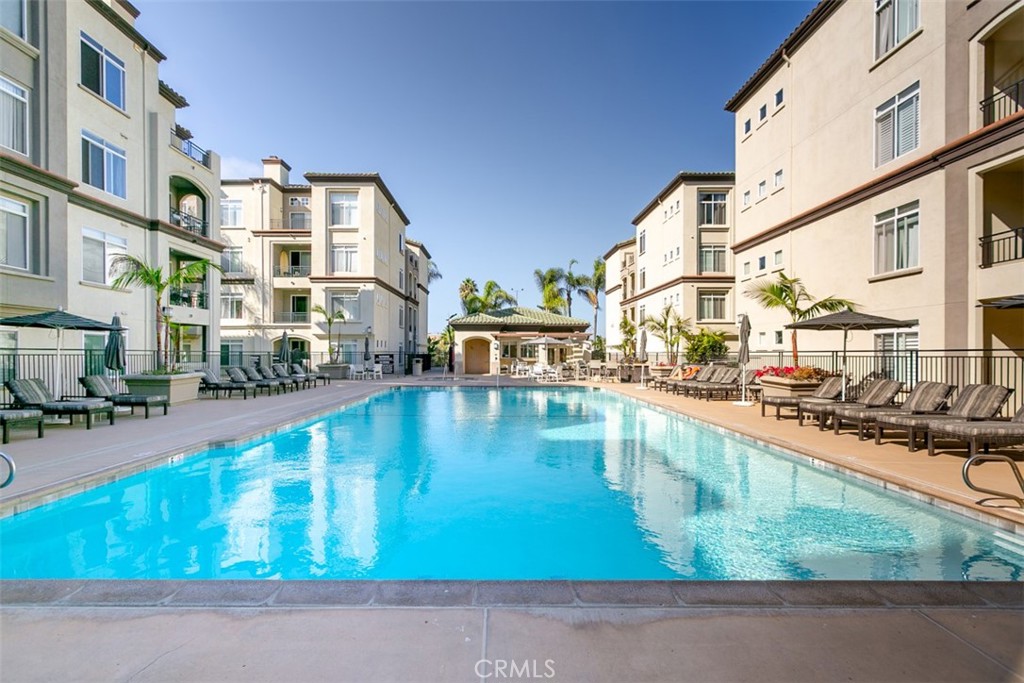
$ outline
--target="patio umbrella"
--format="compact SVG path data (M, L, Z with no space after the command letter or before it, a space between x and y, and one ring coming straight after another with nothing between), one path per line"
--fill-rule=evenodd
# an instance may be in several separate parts
M871 330L910 327L917 325L917 320L898 320L847 310L789 324L784 327L791 329L830 330L840 330L844 331L843 342L843 351L842 374L843 379L842 400L846 399L847 355L847 338L849 330Z
M637 361L641 363L641 389L647 389L644 383L645 375L645 365L647 358L647 333L645 328L641 330L636 356Z
M364 339L364 361L368 361L372 358L370 350L370 340L368 334Z
M564 346L569 344L568 340L554 338L549 336L540 337L521 342L521 345L533 345L556 346Z
M289 337L287 331L284 331L280 340L280 346L277 358L278 362L287 364L290 363L291 358Z
M741 373L741 401L733 403L736 405L748 406L753 404L747 401L746 394L746 364L750 362L749 345L749 338L751 331L751 327L749 321L749 317L745 314L740 314L741 319L738 334L739 338L738 361L742 368Z
M120 373L124 371L126 364L126 353L123 334L120 330L121 326L121 321L118 315L114 315L111 322L111 326L118 329L109 331L107 342L104 349L104 366L108 369L116 373Z
M62 394L62 375L60 367L60 361L62 353L63 330L110 331L121 331L122 327L71 314L61 309L26 315L0 319L0 326L48 328L57 330L56 366L54 394L58 399Z

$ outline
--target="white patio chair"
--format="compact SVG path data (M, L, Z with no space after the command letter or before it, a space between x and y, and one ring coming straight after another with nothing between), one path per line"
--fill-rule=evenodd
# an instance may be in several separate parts
M382 363L373 363L372 370L368 364L367 368L367 372L371 373L372 379L383 379Z
M351 379L355 380L357 379L361 380L366 378L366 369L365 365L360 365L354 364L351 366L350 375Z

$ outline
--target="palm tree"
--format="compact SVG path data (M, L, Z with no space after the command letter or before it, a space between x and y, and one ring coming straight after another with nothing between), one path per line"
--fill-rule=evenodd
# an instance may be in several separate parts
M162 310L164 294L167 290L181 288L186 284L202 281L209 269L221 271L220 267L206 259L192 261L173 272L165 274L163 268L146 263L142 258L126 254L120 254L111 259L110 274L115 277L111 287L118 289L124 289L134 285L152 290L155 304L156 317L155 322L157 359L162 368L168 368L168 359L162 343L162 330L164 319Z
M534 273L536 283L542 295L542 301L541 308L553 313L561 313L566 307L565 290L562 285L565 279L565 271L559 268L550 268L546 270L536 269Z
M328 339L330 359L332 363L338 362L338 356L340 352L340 347L333 342L333 337L332 332L333 326L336 322L340 323L345 321L345 313L343 309L334 309L329 313L321 304L316 304L310 309L315 313L319 314L323 316L328 327Z
M636 337L637 329L636 325L632 322L623 314L619 324L619 329L622 336L622 342L617 346L627 358L634 356L636 349Z
M588 285L580 290L593 307L594 313L593 333L596 339L598 334L597 325L598 321L599 301L599 295L604 290L606 283L605 272L606 274L606 265L603 259L597 258L594 262L592 275L589 276L589 281Z
M478 294L478 286L472 278L465 278L460 285L458 292L463 311L465 313L469 313L468 304L469 301Z
M588 275L582 274L576 274L572 272L572 266L579 262L574 259L570 259L569 267L564 276L567 310L567 315L572 318L572 293L585 293L591 285L591 279Z
M671 304L666 306L658 317L648 316L640 323L655 337L662 341L669 356L669 364L675 364L678 352L678 346L686 335L690 322L690 318L682 318Z
M435 262L428 260L426 265L427 275L427 283L428 285L436 280L442 279L443 277Z
M473 293L463 303L463 307L467 314L476 313L485 313L505 308L513 304L514 298L510 293L500 287L496 281L490 280L485 283L482 293Z
M776 281L771 280L752 284L744 293L766 309L784 309L789 313L792 321L796 322L815 317L824 313L832 313L854 308L858 305L849 300L831 296L817 301L809 294L799 278L786 276L783 270ZM791 332L792 355L794 366L798 365L797 332L794 328Z

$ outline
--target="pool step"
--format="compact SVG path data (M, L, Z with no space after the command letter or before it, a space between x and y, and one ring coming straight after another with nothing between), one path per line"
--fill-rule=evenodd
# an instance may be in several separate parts
M995 531L994 534L996 546L1017 556L1024 557L1024 539L1014 534L1003 531Z

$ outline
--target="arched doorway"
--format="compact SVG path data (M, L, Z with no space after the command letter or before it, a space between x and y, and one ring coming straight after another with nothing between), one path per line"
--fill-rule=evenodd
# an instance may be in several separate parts
M490 370L490 364L489 353L490 343L485 339L475 338L464 341L464 356L465 374L487 374Z

